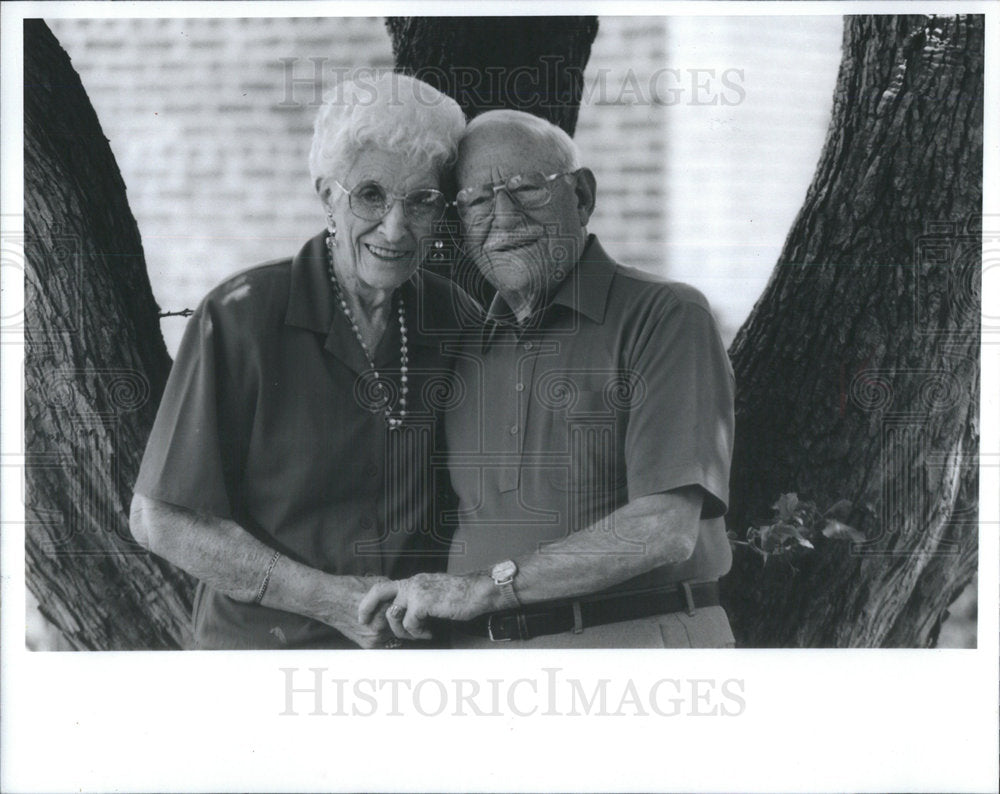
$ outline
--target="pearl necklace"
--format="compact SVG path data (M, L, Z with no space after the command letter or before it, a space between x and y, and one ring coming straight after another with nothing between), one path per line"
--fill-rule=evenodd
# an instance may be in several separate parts
M399 417L393 417L390 402L387 397L384 412L386 423L390 429L397 429L402 425L407 413L408 377L408 339L403 298L401 291L398 297L398 318L400 330L400 384ZM348 320L374 377L378 391L384 395L386 387L375 367L374 358L363 338L358 325L346 301L333 267L333 239L328 235L326 240L329 253L328 271L330 280L341 309Z

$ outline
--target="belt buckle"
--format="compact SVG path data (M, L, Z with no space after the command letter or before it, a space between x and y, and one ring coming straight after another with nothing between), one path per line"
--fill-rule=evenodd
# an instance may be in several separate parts
M489 639L493 642L508 642L512 641L512 637L494 637L494 618L497 617L498 613L491 613L488 618L487 625Z

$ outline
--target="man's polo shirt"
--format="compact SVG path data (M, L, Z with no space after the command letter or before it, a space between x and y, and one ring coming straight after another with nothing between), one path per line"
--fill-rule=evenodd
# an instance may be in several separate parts
M722 517L726 510L734 425L732 368L705 297L689 286L665 281L613 262L592 235L580 259L546 309L524 328L488 320L483 332L467 339L456 360L456 379L464 400L446 416L449 468L460 505L448 566L450 574L486 569L499 561L546 550L547 545L602 520L604 531L615 532L610 513L639 497L691 485L699 485L704 494L701 528L693 557L680 564L658 568L612 588L618 590L718 578L730 569L731 555Z
M407 576L420 570L443 569L448 539L440 534L440 512L452 503L444 465L435 470L430 459L441 454L440 410L448 408L450 362L441 352L444 340L453 339L468 298L445 278L420 273L400 288L405 302L409 345L408 418L401 429L389 430L370 379L368 364L345 314L336 307L328 275L324 235L317 235L292 259L259 266L228 279L206 297L188 323L148 443L134 491L196 512L232 520L285 556L331 574ZM207 648L354 647L329 626L294 614L235 601L201 583L196 596L194 620L196 644ZM399 387L400 331L394 304L389 325L375 352L376 369Z

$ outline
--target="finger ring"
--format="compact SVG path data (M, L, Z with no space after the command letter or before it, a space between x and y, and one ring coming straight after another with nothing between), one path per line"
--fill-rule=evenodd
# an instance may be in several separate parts
M405 607L399 604L392 604L387 611L387 616L394 619L399 619L404 615L406 611Z
M395 638L385 643L383 647L386 649L397 649L402 647L402 642L399 638Z

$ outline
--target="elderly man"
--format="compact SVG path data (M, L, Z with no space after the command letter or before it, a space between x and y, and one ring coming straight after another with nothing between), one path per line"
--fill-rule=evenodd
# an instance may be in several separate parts
M498 292L482 328L460 350L456 374L466 398L446 419L450 474L461 505L446 574L420 574L408 580L377 583L361 603L362 622L385 615L399 638L428 638L436 618L450 620L454 647L491 647L504 640L512 647L732 647L733 636L718 597L717 579L728 571L732 559L724 527L733 433L733 373L706 300L695 290L614 263L586 228L595 206L596 183L567 134L545 121L517 111L490 111L468 125L460 148L457 204L468 254Z

